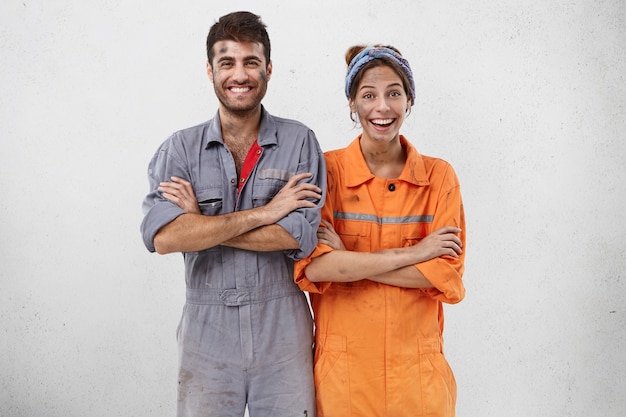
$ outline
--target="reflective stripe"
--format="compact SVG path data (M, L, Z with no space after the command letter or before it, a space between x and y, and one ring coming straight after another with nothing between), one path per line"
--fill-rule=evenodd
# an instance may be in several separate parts
M433 223L434 215L399 216L401 217L380 217L370 214L339 212L333 212L333 216L335 219L346 220L352 220L370 222L381 224L399 224L422 223Z

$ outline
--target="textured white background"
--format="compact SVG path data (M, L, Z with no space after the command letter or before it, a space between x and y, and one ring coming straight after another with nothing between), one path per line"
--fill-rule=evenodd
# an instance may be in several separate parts
M460 304L446 307L446 353L458 380L458 417L622 416L626 414L626 220L626 143L626 4L621 0L563 2L539 0L483 1L295 1L1 0L0 11L0 415L8 417L56 416L173 416L176 402L176 328L185 296L181 255L161 256L147 253L140 240L141 200L147 191L146 166L154 150L173 131L211 118L217 106L204 69L206 31L218 16L244 8L260 14L269 27L275 72L264 104L274 114L303 120L315 130L324 151L345 146L356 135L343 94L344 52L353 43L378 42L396 45L410 61L416 76L418 100L402 132L425 154L442 157L453 164L461 180L467 218L467 298Z

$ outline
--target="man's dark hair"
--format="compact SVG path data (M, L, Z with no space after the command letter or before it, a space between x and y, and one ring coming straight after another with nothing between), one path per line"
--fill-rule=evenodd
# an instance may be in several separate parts
M207 37L206 45L208 62L212 65L212 61L214 57L213 47L216 42L224 40L230 40L238 42L257 42L262 44L264 48L264 53L267 66L270 61L270 53L271 49L269 37L266 29L266 25L262 22L260 16L246 11L238 11L223 16L211 27Z

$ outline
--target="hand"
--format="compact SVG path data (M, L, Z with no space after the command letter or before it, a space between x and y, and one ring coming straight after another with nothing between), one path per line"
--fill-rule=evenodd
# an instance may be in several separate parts
M172 202L188 213L201 214L197 200L191 183L181 178L172 176L171 178L171 182L161 182L158 190L162 192L163 197Z
M346 249L341 239L330 222L323 220L322 219L322 223L319 227L317 233L318 242L327 245L336 250L346 250Z
M306 199L320 200L321 196L321 189L314 184L304 182L297 184L300 181L313 175L309 173L301 173L292 176L285 185L273 198L269 203L262 207L264 215L267 217L266 224L273 224L284 217L291 212L300 208L315 208L317 204Z
M436 258L443 256L450 256L456 258L463 253L461 240L458 236L462 229L451 226L444 226L428 235L411 248L419 250L423 258L420 262L424 262Z

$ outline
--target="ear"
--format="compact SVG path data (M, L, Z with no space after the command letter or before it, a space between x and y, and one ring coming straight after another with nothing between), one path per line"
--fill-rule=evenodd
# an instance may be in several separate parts
M350 111L353 113L356 113L356 106L354 100L350 99L349 102Z
M210 63L207 60L206 67L207 74L211 82L212 84L214 80L213 79L212 67Z
M272 74L273 69L273 65L271 59L267 66L266 73L268 83L270 79Z

